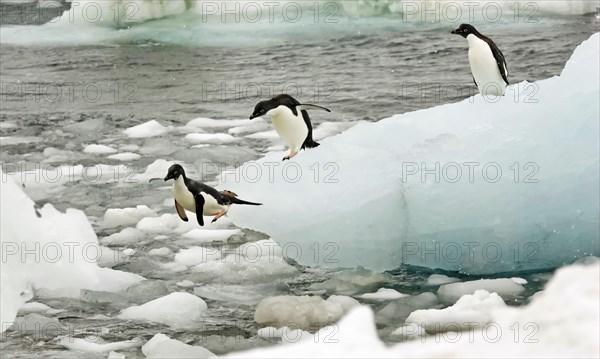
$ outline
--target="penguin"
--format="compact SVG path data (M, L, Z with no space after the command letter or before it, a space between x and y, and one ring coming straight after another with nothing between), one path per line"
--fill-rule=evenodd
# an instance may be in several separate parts
M312 125L307 110L319 110L331 112L328 108L310 104L302 104L291 96L286 94L282 94L274 97L272 99L260 102L256 105L250 119L266 115L270 117L273 123L274 128L279 135L290 148L290 153L282 159L287 161L296 156L300 149L313 148L321 145L312 139Z
M185 171L182 166L178 164L174 164L169 169L164 181L175 180L173 187L173 194L175 202L175 207L179 217L187 223L188 219L185 210L195 213L197 221L200 226L204 226L203 216L214 216L212 223L216 221L228 212L230 205L235 204L261 206L261 203L248 202L237 198L237 194L226 190L220 192L216 189L205 184L186 177Z
M468 55L474 82L482 96L504 96L506 86L509 84L508 78L509 74L504 56L500 50L492 40L478 32L472 25L466 24L461 24L459 28L450 33L459 35L467 39L469 47Z

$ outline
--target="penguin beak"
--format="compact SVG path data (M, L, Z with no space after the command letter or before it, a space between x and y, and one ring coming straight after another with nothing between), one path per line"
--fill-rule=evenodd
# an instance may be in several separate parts
M256 114L252 114L249 118L251 120L257 117L260 117Z
M458 29L451 31L451 34L458 34L459 29L458 31Z
M171 179L170 175L167 175L164 179L164 181L169 181L167 180Z

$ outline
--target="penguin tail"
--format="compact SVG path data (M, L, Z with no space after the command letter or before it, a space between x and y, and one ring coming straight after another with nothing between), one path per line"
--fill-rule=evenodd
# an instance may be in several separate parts
M248 205L259 206L263 205L262 203L258 203L246 201L237 198L233 198L231 203L243 205Z
M315 141L311 139L308 139L304 142L303 147L304 148L315 148L321 145Z

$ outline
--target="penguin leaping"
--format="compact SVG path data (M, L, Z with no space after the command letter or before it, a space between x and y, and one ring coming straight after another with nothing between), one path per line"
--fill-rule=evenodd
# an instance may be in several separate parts
M294 157L300 149L314 148L320 145L312 139L312 125L307 110L319 110L331 112L328 108L309 104L302 104L292 97L286 94L281 94L269 100L260 102L256 105L253 114L249 117L252 119L265 115L271 117L275 129L278 134L290 148L290 153L282 161L288 160Z
M482 96L504 96L506 87L509 83L507 65L504 56L500 50L491 39L478 32L472 25L467 24L463 24L457 29L450 33L459 35L467 39L469 47L468 55L474 82Z
M245 201L238 199L236 194L230 191L224 191L220 192L214 188L205 184L186 177L185 172L182 166L178 164L175 164L170 167L164 180L167 181L171 179L175 180L172 190L175 201L175 207L179 216L182 220L187 222L188 220L185 210L196 213L197 221L201 227L204 225L203 216L214 216L212 222L214 222L227 213L231 204L251 205L258 206L263 204Z

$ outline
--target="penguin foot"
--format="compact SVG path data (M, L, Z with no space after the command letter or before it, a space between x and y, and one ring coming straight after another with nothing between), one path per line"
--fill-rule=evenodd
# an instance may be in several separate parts
M212 223L216 222L217 220L226 214L226 211L223 210L223 211L218 212L215 216L211 222Z
M296 156L298 152L296 151L292 151L290 154L285 157L284 157L282 161L290 160L292 158Z

